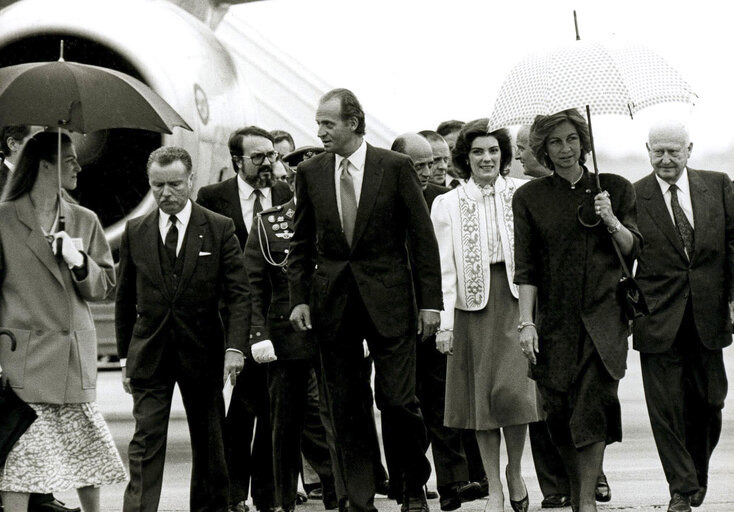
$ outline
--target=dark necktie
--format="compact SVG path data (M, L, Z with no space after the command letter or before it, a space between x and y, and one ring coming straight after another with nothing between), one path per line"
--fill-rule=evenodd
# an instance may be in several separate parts
M261 199L263 195L261 190L259 189L255 189L254 192L255 197L253 211L253 220L263 209Z
M674 184L669 187L671 198L671 207L676 226L681 239L689 259L692 257L694 246L694 233L693 228L684 213L680 205L677 194L679 188Z
M341 214L343 231L350 247L352 243L357 210L357 204L353 179L348 170L349 160L345 158L340 165L341 170L340 181Z
M176 262L176 250L178 242L178 237L179 235L177 225L177 219L175 215L171 215L169 218L171 225L168 230L166 235L164 244L168 257L172 264Z
M452 179L449 185L450 189L454 189L461 185L461 183L458 179L454 178L455 179Z

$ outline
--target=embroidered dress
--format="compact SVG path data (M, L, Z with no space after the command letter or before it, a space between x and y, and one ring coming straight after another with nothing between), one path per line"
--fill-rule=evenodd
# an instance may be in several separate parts
M519 347L517 337L518 311L517 290L511 283L514 267L511 198L520 183L508 178L498 178L494 187L479 187L472 179L465 185L438 197L431 212L441 254L445 311L442 315L442 328L454 328L453 355L447 358L445 425L456 428L487 430L539 421L535 384L527 375L527 362Z

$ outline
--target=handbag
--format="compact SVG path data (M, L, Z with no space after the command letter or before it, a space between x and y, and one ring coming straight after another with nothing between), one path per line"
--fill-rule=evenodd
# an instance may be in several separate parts
M613 237L611 239L622 268L623 274L617 286L617 297L623 312L628 321L632 321L638 318L649 314L649 310L643 293L639 286L631 274L617 242Z

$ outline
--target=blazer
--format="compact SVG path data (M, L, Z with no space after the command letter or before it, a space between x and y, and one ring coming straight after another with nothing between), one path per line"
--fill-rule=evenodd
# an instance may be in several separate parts
M363 181L351 247L343 233L336 197L334 154L325 152L301 163L297 170L295 228L290 247L289 276L291 308L299 304L311 304L314 329L318 332L338 326L345 306L349 288L354 283L376 328L383 337L403 336L415 327L415 308L442 310L442 302L439 253L427 206L410 158L394 152L374 147L368 144L367 148ZM409 261L406 239L414 257ZM411 264L415 264L415 279L411 279Z
M702 343L710 350L720 349L732 343L732 326L727 303L732 299L732 278L734 274L734 189L728 175L718 172L689 169L688 174L694 221L694 250L689 262L654 173L635 183L638 200L638 221L640 230L646 241L645 246L639 257L636 278L646 298L650 314L635 321L633 327L633 347L641 352L658 353L668 350L674 341L684 314L687 302L691 301L694 322Z
M518 288L514 281L514 236L512 198L516 190L527 181L509 177L498 177L495 183L495 194L485 198L476 183L472 180L436 198L431 214L441 258L442 284L444 307L441 320L441 328L453 329L455 308L467 311L478 311L486 307L489 297L490 281L489 226L485 206L492 200L497 213L499 233L506 269L507 280L513 297L518 298Z
M225 347L245 352L249 330L249 295L242 257L232 220L193 203L191 216L179 256L184 258L178 286L173 292L164 280L159 253L159 210L128 221L121 240L118 285L115 308L115 320L118 356L127 359L127 377L143 379L153 377L164 364L167 350L175 352L178 360L191 375L207 379L218 378L221 386ZM219 299L224 303L229 314L228 326L225 333L219 313Z
M0 203L0 325L15 333L18 348L12 353L8 340L0 338L0 364L16 394L26 402L59 404L90 402L96 399L97 336L93 319L87 302L104 300L113 293L115 284L114 266L110 249L97 216L90 210L61 200L66 222L66 231L72 239L78 239L86 259L87 275L79 280L62 260L55 257L38 222L29 196L25 195L13 201Z
M6 186L9 181L11 173L9 168L4 162L0 162L0 198L2 198L2 194Z
M195 201L203 207L232 219L235 226L235 233L239 241L240 247L243 251L248 236L248 232L243 217L239 194L237 176L221 182L200 188ZM271 187L272 199L272 207L285 203L293 197L293 193L286 183L278 181Z
M446 193L453 189L445 187L429 182L425 190L422 191L430 213L433 204L435 200L438 196Z

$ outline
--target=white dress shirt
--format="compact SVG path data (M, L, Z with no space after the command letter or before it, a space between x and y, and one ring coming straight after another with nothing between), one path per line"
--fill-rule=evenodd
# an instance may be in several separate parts
M348 167L348 171L352 177L355 190L355 196L358 207L360 201L361 191L363 181L366 156L366 143L364 138L357 150L349 156L345 157L335 154L335 173L334 175L337 205L340 217L341 218L342 213L340 188L341 189L340 181L341 177L341 163L346 157L349 163Z
M254 215L254 207L256 196L255 191L256 189L242 179L238 173L237 178L238 191L241 209L243 217L248 233L250 233ZM262 194L260 201L263 211L272 207L272 201L271 188L267 187L260 190Z
M186 204L180 212L176 213L178 233L179 233L176 249L176 256L178 256L180 252L183 243L184 237L191 215L192 208L191 201L187 200ZM162 239L165 245L166 236L171 225L170 218L172 216L159 209L159 230Z
M693 215L689 181L688 177L687 168L684 169L676 183L678 189L677 193L678 201L686 217L693 228L695 228ZM675 221L672 209L671 202L670 184L659 178L656 173L656 178L660 187L667 208L674 225Z

